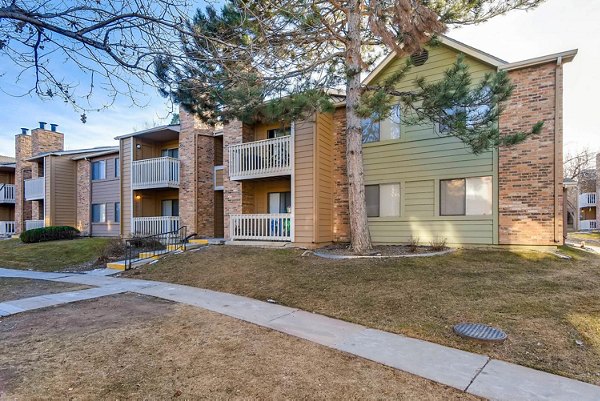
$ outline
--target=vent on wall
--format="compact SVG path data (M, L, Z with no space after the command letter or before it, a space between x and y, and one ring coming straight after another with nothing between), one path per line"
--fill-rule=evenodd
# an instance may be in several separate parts
M423 50L413 53L410 57L411 63L416 66L420 66L424 64L428 59L429 54L428 50L424 49Z

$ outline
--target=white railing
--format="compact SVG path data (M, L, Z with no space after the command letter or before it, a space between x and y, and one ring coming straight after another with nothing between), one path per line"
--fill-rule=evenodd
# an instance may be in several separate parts
M132 187L134 190L138 189L161 188L179 188L180 167L180 163L178 159L167 157L151 158L132 162Z
M582 208L587 207L596 206L596 193L585 193L579 195L579 207Z
M255 240L278 241L292 241L293 218L292 214L236 214L230 216L230 238L233 240Z
M173 216L157 216L155 217L141 217L133 218L133 222L132 226L133 228L132 235L141 236L153 235L175 231L180 228L180 221L179 217Z
M24 180L25 198L26 201L44 199L45 195L45 180L43 176L39 178Z
M581 220L579 223L579 230L592 230L597 229L597 221L595 220Z
M277 138L233 145L229 146L229 175L231 180L238 180L252 178L258 178L282 175L289 175L292 171L291 159L292 145L292 136Z
M15 185L11 184L1 184L0 182L0 203L15 203Z
M33 229L42 228L44 227L44 220L26 220L25 223L25 230L29 230Z
M16 230L16 226L14 221L0 221L0 236L4 236L11 235L15 234Z

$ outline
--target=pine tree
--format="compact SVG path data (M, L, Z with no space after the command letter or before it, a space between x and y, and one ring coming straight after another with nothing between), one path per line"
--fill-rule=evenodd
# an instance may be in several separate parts
M473 83L465 60L459 56L440 81L431 83L419 78L415 83L416 90L401 92L396 89L411 67L410 55L418 53L426 46L436 46L437 38L450 27L479 23L514 10L525 10L537 7L543 0L285 0L271 1L229 0L220 11L210 7L204 12L199 10L192 22L194 37L184 38L185 51L192 63L184 70L172 67L171 59L164 58L157 65L157 71L165 85L164 94L172 97L186 109L211 124L224 123L236 118L248 124L260 121L292 121L310 113L331 111L333 107L328 88L344 87L346 98L346 151L352 249L360 254L371 248L366 211L362 156L361 119L367 117L377 120L389 116L393 105L401 101L411 124L432 121L447 127L447 131L461 140L477 153L496 146L514 144L541 130L541 122L529 131L501 137L496 123L504 102L510 97L513 87L505 72L487 74L481 82ZM377 85L364 86L361 81L362 74L372 68L384 49L409 60L405 66Z

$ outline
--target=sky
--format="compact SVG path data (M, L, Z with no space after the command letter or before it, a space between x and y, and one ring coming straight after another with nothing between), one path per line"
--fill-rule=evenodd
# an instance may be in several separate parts
M450 31L449 36L510 62L521 60L577 48L579 52L574 61L564 66L564 142L566 153L587 147L595 151L600 151L600 131L593 117L598 114L596 96L600 91L600 79L596 71L600 61L600 51L597 39L600 35L600 0L548 0L537 9L527 12L516 11L477 26L465 27ZM146 88L142 106L134 106L129 99L121 99L110 109L99 112L88 112L87 124L82 123L77 112L61 101L44 101L34 96L14 97L9 94L24 93L26 88L15 82L1 82L5 92L0 92L0 105L2 112L0 119L0 155L14 155L14 135L19 133L21 127L36 128L39 121L58 124L61 132L65 133L65 148L70 149L115 145L114 137L151 126L169 123L170 104L151 88ZM66 72L76 75L78 71ZM0 75L0 80L7 79Z

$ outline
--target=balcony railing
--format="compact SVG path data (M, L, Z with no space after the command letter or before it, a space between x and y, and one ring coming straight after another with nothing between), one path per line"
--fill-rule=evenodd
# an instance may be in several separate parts
M25 230L29 230L39 228L43 228L44 226L44 220L26 220L25 223Z
M45 180L43 176L39 178L24 180L25 198L27 201L44 199L45 195Z
M16 230L16 226L14 221L0 221L0 236L6 236L15 234Z
M142 236L155 235L179 230L180 226L180 219L176 216L157 216L155 217L141 217L133 218L132 233L135 236Z
M579 230L593 230L597 229L597 221L595 220L581 220L579 223Z
M292 147L292 136L288 136L277 138L233 145L229 146L229 175L231 180L237 180L287 175L292 173L291 157Z
M180 176L180 163L178 159L167 157L161 157L157 158L147 159L132 162L132 190L156 188L178 188Z
M596 205L596 193L586 193L579 195L579 206L580 208L597 206Z
M230 238L233 240L250 240L273 241L292 241L293 218L293 214L236 214L230 216Z
M15 203L15 185L11 184L1 184L0 182L0 203Z

